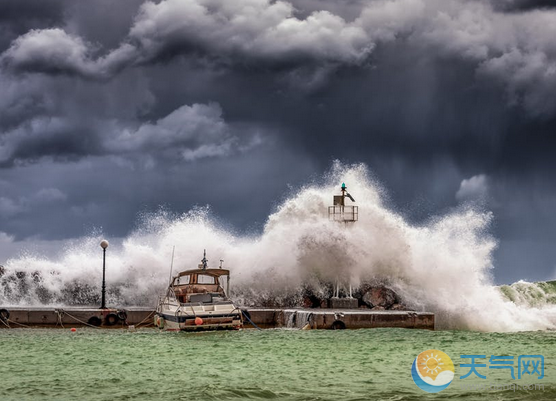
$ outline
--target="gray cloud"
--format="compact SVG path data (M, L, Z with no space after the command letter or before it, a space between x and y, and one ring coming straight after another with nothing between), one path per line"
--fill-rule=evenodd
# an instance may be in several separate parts
M0 48L2 51L9 46L11 41L32 29L42 29L57 25L62 24L64 20L64 5L58 0L30 0L23 2L9 1L0 1Z
M309 68L316 77L340 65L366 65L373 50L378 44L385 46L392 42L403 41L412 46L422 47L440 57L447 55L460 57L476 64L477 71L501 82L508 91L510 103L523 102L524 107L534 115L546 115L555 111L556 103L544 88L554 85L556 58L552 39L556 31L556 13L546 10L515 14L497 12L489 2L445 0L376 0L362 8L359 16L350 22L328 11L315 11L303 18L297 18L295 8L288 2L263 0L234 2L194 0L188 1L166 0L158 3L144 2L125 41L117 48L95 58L95 46L58 28L31 31L15 40L2 56L2 63L12 71L78 75L90 79L107 79L128 66L156 62L183 54L206 57L237 65L258 65L264 68Z
M0 166L10 166L16 163L32 162L42 157L52 157L60 159L69 159L92 155L113 155L124 157L144 154L147 163L151 164L157 160L170 160L190 162L200 158L226 156L236 152L247 151L260 143L259 129L251 125L231 126L224 121L221 107L216 103L184 105L153 123L145 123L136 128L117 120L97 120L91 117L87 128L83 121L62 117L41 117L35 118L0 136Z
M69 35L61 29L55 28L56 29L33 30L15 40L10 48L4 53L3 58L12 68L25 72L41 71L47 73L58 73L62 72L87 76L91 73L89 65L88 55L89 49L87 45L81 38L73 37Z
M313 12L304 19L295 18L293 7L281 2L271 3L263 0L243 3L243 7L223 2L182 2L169 0L157 4L145 2L129 34L129 40L139 50L139 61L153 61L167 54L198 52L216 57L230 57L247 62L256 61L278 65L291 62L293 67L302 67L307 62L317 62L321 68L327 64L356 65L364 64L377 44L384 46L397 40L405 41L412 46L425 47L428 52L458 56L476 63L478 72L494 78L506 85L512 104L522 99L527 110L536 115L553 112L556 104L543 87L553 86L556 57L552 40L556 31L547 27L556 27L556 13L544 11L510 15L496 12L489 3L469 1L382 0L373 2L362 8L360 15L350 23L329 12ZM121 49L124 54L130 52L126 43Z
M460 187L456 193L455 196L458 201L469 201L484 200L487 196L489 187L488 182L488 178L483 174L479 174L467 179L462 180Z
M505 11L518 11L540 9L553 8L556 6L552 0L485 0L490 2L498 9Z
M41 188L37 193L35 197L38 202L62 202L67 199L67 195L60 190L56 188Z
M151 62L180 53L199 53L228 58L237 55L245 58L247 63L251 59L280 64L292 59L302 63L306 60L320 62L357 63L363 61L374 45L360 28L346 23L342 18L325 11L315 12L303 20L293 17L294 9L291 4L280 1L273 3L264 0L252 2L248 1L232 4L226 2L206 3L202 1L181 1L170 0L155 4L148 1L142 6L130 31L126 42L106 55L95 59L90 58L95 50L92 45L57 28L32 31L18 38L2 56L3 64L17 72L38 72L50 74L63 73L79 75L86 78L102 78L110 76L127 66L139 63Z
M4 216L8 217L12 217L17 215L23 212L24 208L15 201L12 199L5 197L0 197L0 213Z
M15 40L9 49L2 54L2 62L10 69L20 72L75 75L90 79L97 79L108 78L123 67L122 62L129 60L129 53L134 53L134 49L128 45L124 45L104 57L94 60L92 59L95 49L93 45L84 41L79 37L73 36L58 28L33 30Z
M141 153L163 152L166 157L175 158L190 161L205 157L228 155L236 149L246 150L257 143L256 133L244 131L242 141L233 133L233 129L223 120L221 107L213 102L206 105L202 104L184 105L154 123L147 123L142 125L136 130L123 129L112 139L108 139L106 146L108 152L119 154L142 152Z
M35 193L31 194L28 196L23 195L15 199L8 197L0 197L0 220L13 218L27 213L31 210L38 207L43 207L48 204L53 204L66 201L67 195L57 188L48 187L50 188L42 188Z
M45 156L50 156L61 160L65 160L89 154L98 154L102 152L102 144L99 137L95 134L94 130L88 129L79 122L70 118L58 117L38 117L24 123L14 129L4 133L0 138L0 166L11 166L17 162L32 162Z

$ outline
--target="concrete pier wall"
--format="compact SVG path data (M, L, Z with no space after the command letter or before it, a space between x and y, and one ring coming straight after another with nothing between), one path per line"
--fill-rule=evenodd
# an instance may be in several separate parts
M302 328L308 325L312 329L337 329L380 328L391 327L435 330L435 318L434 313L405 311L374 311L362 309L289 309L267 308L249 308L245 309L253 323L262 328L288 327L293 328ZM77 327L91 325L95 326L119 328L129 325L152 326L154 310L147 308L108 309L104 310L89 308L3 308L8 310L10 315L7 324L12 328L29 326L34 327ZM249 322L245 320L245 327L253 327ZM7 328L7 325L0 322L0 328Z
M121 327L125 325L152 325L153 321L152 316L155 310L144 308L108 309L103 310L91 308L18 308L1 308L9 311L9 315L8 325L13 328L29 326L36 327L63 327L68 326L77 327L90 325L94 326L111 327ZM0 328L7 328L5 324L0 324Z
M373 311L361 309L267 309L250 308L248 311L253 322L263 328L270 327L282 327L303 328L308 324L311 329L329 329L334 328L339 329L378 328L391 327L435 330L435 318L434 313L406 311Z

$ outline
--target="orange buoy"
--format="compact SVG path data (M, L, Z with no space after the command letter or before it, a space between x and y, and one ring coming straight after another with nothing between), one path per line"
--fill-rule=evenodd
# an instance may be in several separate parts
M76 328L71 328L71 332L76 332L77 331Z
M195 324L198 325L202 325L203 323L203 319L199 317L196 317L195 320Z

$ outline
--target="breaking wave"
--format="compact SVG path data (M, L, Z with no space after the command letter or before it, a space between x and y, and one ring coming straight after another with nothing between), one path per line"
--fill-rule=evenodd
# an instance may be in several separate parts
M536 308L543 308L556 307L556 281L541 282L535 283L531 283L523 281L520 281L511 285L504 285L499 288L506 299L520 306Z
M521 288L525 283L499 288L491 284L492 254L497 244L488 231L492 215L467 206L420 225L411 224L387 206L384 190L370 175L365 165L344 165L336 161L332 168L320 181L306 185L284 201L268 218L262 234L250 236L237 235L223 228L212 218L208 208L198 208L178 217L164 210L142 218L139 226L118 246L109 247L107 254L108 303L114 305L154 305L168 282L172 250L175 245L174 271L196 267L205 248L212 266L217 267L221 258L232 272L233 297L242 304L273 302L282 305L299 305L305 290L325 297L331 295L331 283L338 280L348 287L358 288L369 283L379 283L392 289L411 309L436 312L437 327L491 331L531 330L553 328L556 321L556 308L552 302L531 302L544 296L531 291L528 299ZM78 241L73 241L56 261L25 254L9 260L0 271L0 305L97 305L100 300L101 262L100 233ZM327 220L327 208L342 181L348 185L359 205L359 222L344 226Z

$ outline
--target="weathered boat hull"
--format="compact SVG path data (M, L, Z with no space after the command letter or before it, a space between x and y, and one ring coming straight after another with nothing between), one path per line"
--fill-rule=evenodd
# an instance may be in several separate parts
M242 320L239 313L231 315L208 314L192 316L175 315L163 313L156 313L154 325L160 329L171 331L190 331L213 330L227 330L240 329L242 326Z
M166 298L157 309L154 321L155 326L161 329L175 331L188 331L209 330L232 329L238 329L242 327L242 315L241 310L230 301L213 304L181 304L172 299Z

